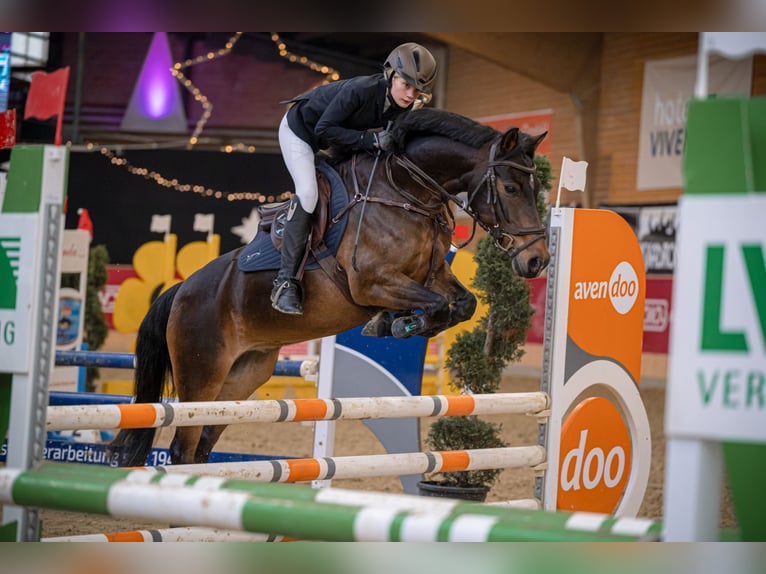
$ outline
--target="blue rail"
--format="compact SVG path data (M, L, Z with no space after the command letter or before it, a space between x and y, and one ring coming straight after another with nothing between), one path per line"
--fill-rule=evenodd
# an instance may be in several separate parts
M55 358L55 364L59 366L91 366L109 368L116 368L135 369L135 355L131 353L126 353L91 351L56 351ZM272 376L292 376L301 377L301 368L304 362L295 360L278 361Z

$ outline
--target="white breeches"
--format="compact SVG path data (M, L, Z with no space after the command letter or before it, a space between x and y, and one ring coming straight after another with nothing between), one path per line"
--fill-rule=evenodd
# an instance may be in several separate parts
M279 143L285 164L293 180L295 187L295 192L303 209L308 213L313 213L318 200L318 191L315 170L315 155L310 145L301 139L292 131L287 122L287 115L282 118L279 128Z

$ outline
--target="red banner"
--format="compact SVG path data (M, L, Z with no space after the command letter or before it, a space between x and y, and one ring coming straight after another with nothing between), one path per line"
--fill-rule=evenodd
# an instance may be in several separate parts
M0 113L0 149L14 146L16 139L16 109L10 109Z
M35 118L42 121L58 115L55 142L56 146L61 144L61 127L70 68L67 66L49 74L44 72L38 71L31 74L30 87L25 106L24 119Z
M536 111L506 114L481 118L476 119L481 123L488 125L499 131L505 131L511 127L518 127L521 131L534 136L540 135L547 130L548 134L537 149L536 153L540 155L547 155L551 152L553 110L540 110Z

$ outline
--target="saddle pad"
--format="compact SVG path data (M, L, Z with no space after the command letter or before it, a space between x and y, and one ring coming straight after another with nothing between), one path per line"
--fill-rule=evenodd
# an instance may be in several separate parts
M268 270L278 270L280 266L280 253L274 246L269 232L259 230L251 242L243 249L238 258L238 268L244 272L250 272ZM331 186L331 196L330 211L331 217L335 217L349 202L348 194L343 181L336 171L325 162L319 162L316 167L327 179ZM325 235L326 253L328 255L336 253L346 227L347 218L345 215L338 223L331 226ZM318 269L320 266L313 254L309 254L305 269L309 270Z

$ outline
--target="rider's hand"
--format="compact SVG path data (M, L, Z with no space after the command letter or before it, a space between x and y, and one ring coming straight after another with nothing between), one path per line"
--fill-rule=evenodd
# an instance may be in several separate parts
M375 133L375 144L377 149L388 152L393 150L396 144L395 139L388 130L385 130L380 132Z

